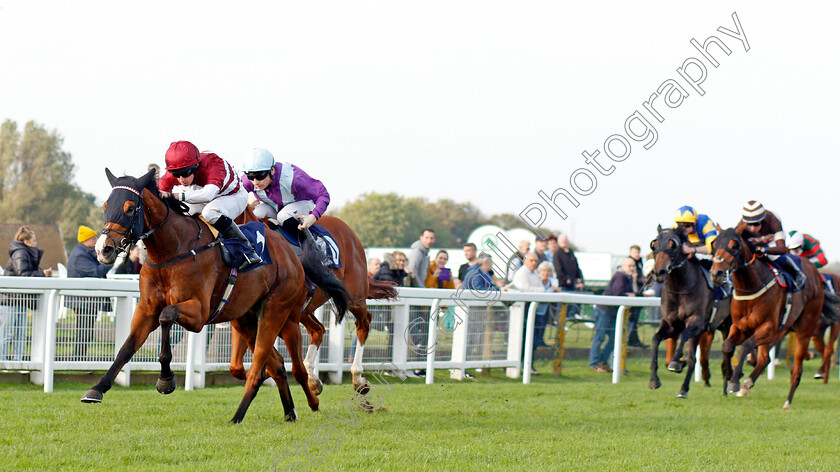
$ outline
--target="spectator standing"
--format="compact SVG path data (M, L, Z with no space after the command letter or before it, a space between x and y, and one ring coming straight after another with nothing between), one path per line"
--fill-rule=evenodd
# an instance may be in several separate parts
M544 337L545 330L552 307L557 305L554 303L539 303L536 313L534 340L534 346L545 346ZM543 287L545 292L551 293L560 291L557 279L552 276L553 270L552 265L547 262L540 263L537 269Z
M455 285L452 276L451 270L445 267L449 259L448 252L444 250L440 250L436 255L435 260L431 262L425 278L425 288L437 288L454 289Z
M548 261L547 248L547 239L537 235L535 242L535 247L534 252L538 258L538 262Z
M618 307L614 306L596 305L594 310L596 319L589 359L590 368L597 372L613 372L608 365L608 360L612 353L614 341L616 316ZM629 257L623 260L620 269L614 274L602 295L625 296L635 296L632 277L635 272L635 262ZM606 338L606 345L602 346Z
M368 259L368 277L374 278L380 268L382 263L380 259L375 257L371 257L373 258Z
M556 254L559 249L558 240L557 236L551 234L546 238L547 248L545 252L547 257L547 262L552 263L552 272L553 270L553 260L554 254Z
M641 258L640 247L634 244L629 249L629 258L633 260L635 264L635 269L632 280L635 296L641 296L644 287L643 262ZM628 323L627 327L628 331L628 346L643 348L649 347L641 341L638 334L638 322L641 313L642 307L630 307L629 312Z
M384 262L380 265L379 269L373 278L376 280L394 282L396 286L403 286L407 275L405 268L407 261L406 255L400 251L395 251L391 253L387 253L383 256Z
M568 239L565 234L561 234L557 239L558 247L557 254L554 255L553 264L560 288L565 291L583 290L584 286L584 278L574 252L569 246Z
M34 294L7 294L2 297L0 305L0 362L7 360L10 343L12 348L11 361L22 361L26 342L27 316L27 309L37 309L38 296ZM27 226L21 226L17 231L14 238L9 247L9 260L5 268L5 276L46 277L52 276L52 269L41 269L39 265L44 251L38 247L35 232Z
M101 311L110 311L111 307L110 299L102 297L72 296L68 295L65 299L66 307L75 310L76 320L76 340L73 357L74 360L81 360L86 356L88 344L92 338L96 316ZM104 278L111 266L99 263L94 249L97 233L92 229L86 226L79 226L77 237L78 244L73 248L68 259L68 277L81 277Z
M412 244L408 259L408 264L406 271L410 277L411 286L425 288L425 277L430 266L429 251L436 240L434 231L428 228L423 230L418 241ZM419 360L421 351L425 352L427 344L429 315L428 311L422 307L410 307L409 322L410 341L413 348L409 350L413 353L412 360ZM413 373L419 376L425 376L425 369L416 369Z
M142 251L139 245L133 245L130 250L127 258L116 270L116 274L139 274L142 267L142 258L141 260Z
M518 250L509 260L505 276L508 281L513 281L514 274L521 268L526 254L530 252L530 242L527 240L521 240L518 244Z
M510 290L528 292L544 292L545 289L537 270L538 264L538 255L532 252L525 255L523 266L515 272L513 282L504 288ZM522 333L523 331L522 341L522 358L524 362L525 345L525 341L527 333L527 316L523 320ZM536 337L537 330L535 326L534 339L532 350L532 358L537 346ZM531 302L525 302L524 313L527 315L530 306ZM532 367L531 371L532 376L541 374Z
M488 322L491 308L483 303L481 306L470 306L468 315L467 350L468 359L475 360L480 359L481 352L485 351L486 357L490 355L492 331L489 329ZM477 256L476 263L469 268L463 280L463 287L475 293L485 293L489 291L500 291L499 287L493 280L492 271L493 263L491 255L483 252ZM489 370L485 369L482 371L486 374ZM484 340L482 343L482 333L484 333Z
M464 255L466 262L459 267L458 273L458 277L455 281L456 288L460 287L463 283L468 269L477 263L477 246L473 243L467 243L463 245Z

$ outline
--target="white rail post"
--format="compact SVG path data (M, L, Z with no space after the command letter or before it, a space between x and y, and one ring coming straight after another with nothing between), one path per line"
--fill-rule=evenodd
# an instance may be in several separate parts
M58 290L50 290L49 295L45 319L45 324L43 333L44 339L43 353L44 358L43 377L44 393L53 393L54 379L55 344L57 324L58 300L59 299Z
M185 383L185 391L192 391L194 388L195 352L196 342L196 334L188 330L187 335L188 344L187 345L186 360Z
M701 350L698 342L696 349L695 355L696 359L695 362L694 381L699 383L702 379L702 368L700 360Z
M451 379L460 380L464 379L465 368L463 364L466 360L469 326L471 322L469 318L469 312L460 306L451 307L456 318L452 341L452 354L451 361L462 365L453 371L450 375Z
M330 320L332 324L330 328L328 343L329 347L328 358L328 362L335 365L335 371L329 373L330 382L334 384L341 384L343 375L344 337L345 323L346 319L339 325L335 325L335 318L331 313Z
M36 308L33 312L33 317L31 329L30 358L30 382L37 385L42 385L45 383L44 376L44 369L46 348L45 346L47 334L47 315L50 295L50 291L46 291L37 295L38 299Z
M614 339L613 368L612 379L612 383L615 384L619 383L621 371L621 359L623 340L624 314L626 310L626 306L620 305L616 317L616 321Z
M206 388L206 364L207 348L209 337L207 326L206 324L199 333L196 333L194 374L194 388Z
M530 384L531 374L531 369L533 358L533 344L535 319L538 302L531 302L527 315L525 340L525 348L523 368L523 384Z
M774 345L769 352L770 361L767 367L767 376L768 380L773 380L775 376L776 345Z
M115 358L124 343L127 339L130 333L131 322L137 302L135 297L117 297L115 316ZM131 364L129 361L117 375L115 379L115 383L122 386L130 386L130 380Z
M508 342L508 350L507 361L516 361L516 367L507 367L506 372L507 377L512 378L518 378L521 372L522 352L522 327L525 320L524 309L524 302L518 302L509 307Z
M439 317L440 305L441 299L435 299L430 308L428 332L426 370L425 384L429 385L434 383L434 370L435 354L437 341L436 337L437 331L437 322Z
M313 372L316 377L320 374L320 364L321 346L319 346L318 351L315 357L313 367ZM317 308L313 314L316 319L323 324L323 306ZM310 339L310 345L312 342L311 337ZM308 346L305 347L308 349ZM322 343L323 345L323 338Z
M394 333L392 337L393 347L392 346L393 363L399 368L406 369L407 355L406 329L408 329L409 305L408 301L403 299L401 304L393 305L393 312Z

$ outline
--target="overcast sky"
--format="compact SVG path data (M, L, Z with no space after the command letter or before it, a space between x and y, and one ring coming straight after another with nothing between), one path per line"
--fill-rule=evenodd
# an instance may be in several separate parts
M472 202L486 213L518 213L561 186L574 194L581 206L566 205L567 220L549 212L544 226L570 232L574 243L587 250L623 253L632 242L647 246L658 223L671 223L675 209L689 203L727 227L735 224L744 201L757 198L782 219L786 230L801 229L821 239L830 259L840 258L840 234L836 217L840 196L836 190L840 99L836 2L806 7L785 3L709 2L680 5L670 2L456 1L217 2L57 2L0 0L0 111L1 119L34 120L61 133L78 169L75 181L103 202L110 191L103 169L139 176L152 161L162 165L169 142L184 139L239 164L245 151L254 146L269 148L279 160L291 161L325 183L335 208L370 191ZM632 139L630 156L616 163L603 154L605 140L616 133L628 138L624 120L638 110L657 131L657 141L648 149ZM658 123L642 104L671 78L689 94L677 108L655 105L664 121ZM702 96L676 72L692 56L707 68ZM693 37L702 43L714 34L732 51L728 56L712 45L709 52L720 63L716 69L689 43ZM597 178L597 187L585 196L572 192L570 175L584 167ZM581 153L599 150L602 167L616 166L608 176L587 165ZM735 32L732 11L736 11L750 50L739 40L718 31L721 26Z

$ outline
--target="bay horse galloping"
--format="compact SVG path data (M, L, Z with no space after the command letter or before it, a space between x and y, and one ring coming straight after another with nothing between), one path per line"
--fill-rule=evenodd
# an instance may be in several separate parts
M286 376L283 360L272 345L280 333L290 350L293 374L304 390L310 408L316 412L320 403L308 386L308 377L300 355L299 313L306 296L303 267L288 244L271 231L266 231L265 244L272 263L260 266L241 274L225 306L221 304L232 269L224 263L208 226L203 221L179 212L179 203L171 198L161 199L154 181L154 170L139 178L127 176L116 178L106 168L106 174L113 189L105 205L105 224L96 247L100 262L113 263L118 251L139 240L144 240L148 255L140 274L140 299L133 315L130 333L109 370L83 398L82 402L101 402L103 394L109 390L116 375L157 327L161 327L161 373L156 389L165 395L175 390L175 382L171 368L170 330L174 322L193 332L199 332L205 324L229 321L234 328L246 336L255 351L252 367L248 373L244 396L232 420L235 424L241 421L267 374L276 381L287 421L297 418Z
M664 284L661 296L661 312L662 316L659 327L652 340L652 351L650 389L657 389L662 385L657 373L659 344L662 340L679 338L679 344L667 369L679 373L684 368L680 360L685 347L687 359L687 373L677 397L686 399L695 365L695 351L703 335L709 338L701 351L701 365L706 386L709 386L709 349L714 332L707 332L714 303L714 290L709 287L702 268L696 259L690 259L682 251L683 244L687 242L675 229L660 229L657 239L651 242L651 248L654 252L655 265L653 273L657 281ZM727 308L728 301L724 300L721 304L721 309Z
M727 272L731 270L734 286L731 308L733 325L723 347L725 377L730 384L725 393L737 392L738 396L746 396L769 362L769 348L779 342L789 331L796 334L796 346L794 364L791 373L791 386L784 408L788 409L801 379L803 359L807 354L810 338L816 332L823 303L823 290L820 277L814 265L806 260L802 260L802 269L806 276L806 282L801 291L792 294L790 311L783 325L782 318L785 313L788 289L780 285L769 263L757 259L753 249L742 237L742 229L731 228L724 231L714 242L714 257L711 272L716 284L722 284ZM747 355L758 347L757 364L748 378L739 385ZM736 345L742 345L741 353L736 366L732 367L731 361Z
M370 331L371 315L367 308L366 299L385 299L396 298L398 293L392 283L373 280L368 276L366 258L363 245L357 236L348 225L338 218L330 216L322 216L318 221L318 225L323 226L333 237L338 247L341 268L333 269L333 273L341 281L349 294L348 309L354 314L358 344L351 369L354 390L366 395L369 385L362 375L362 357L365 343ZM315 310L326 303L332 296L319 286L301 316L301 321L310 336L310 342L304 363L309 375L310 388L318 395L323 390L323 385L314 371L315 362L326 330L323 325L314 315ZM245 372L243 362L246 347L238 333L232 332L233 347L230 368L231 374L238 378L243 378ZM312 239L307 237L303 248L305 253ZM340 325L341 319L337 318L335 324Z

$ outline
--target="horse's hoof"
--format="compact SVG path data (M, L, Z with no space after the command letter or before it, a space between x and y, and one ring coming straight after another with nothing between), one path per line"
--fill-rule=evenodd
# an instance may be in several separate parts
M230 422L233 424L239 424L242 422L242 418L233 417Z
M323 385L322 381L318 378L313 379L315 380L310 380L309 383L309 387L312 392L315 396L319 396L322 393L323 389Z
M667 369L668 370L672 372L679 373L681 373L685 365L684 363L677 360L673 360L672 362L668 364Z
M676 395L676 399L677 398L687 399L687 392L682 392L682 391Z
M821 372L816 372L814 376L815 379L822 379L824 378L824 374Z
M651 379L649 384L649 388L653 390L655 390L661 387L661 381L658 379Z
M370 390L371 386L370 383L365 380L363 382L358 385L354 385L354 389L357 394L357 395L361 395L363 396L368 394Z
M297 421L298 417L295 410L293 408L292 412L284 417L284 421L289 422Z
M737 392L736 396L739 397L746 397L750 395L750 389L745 385Z
M729 386L727 390L727 393L735 393L739 392L740 388L740 384L736 382L730 382Z
M81 402L86 403L101 403L103 398L103 394L95 389L90 389L92 390L87 391L81 399Z
M711 384L707 381L706 380L704 386L708 388L712 387L711 386Z
M159 378L156 383L156 388L159 393L164 394L169 394L173 392L176 388L176 384L174 376L168 379Z
M788 410L790 407L790 401L786 401L783 406L784 411L785 410Z

